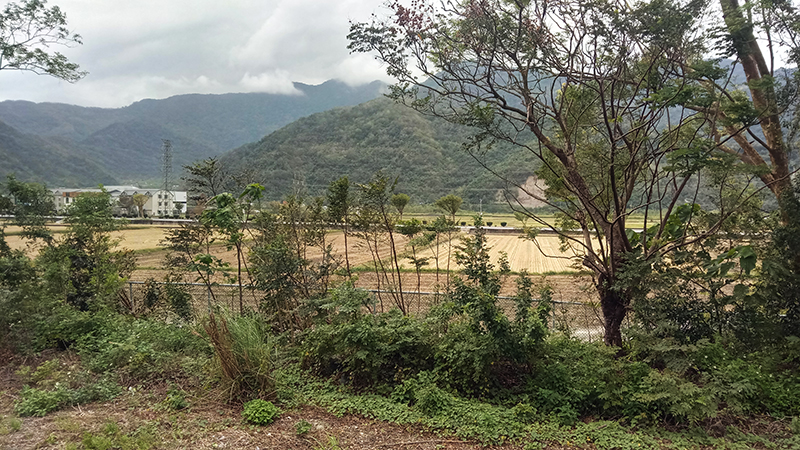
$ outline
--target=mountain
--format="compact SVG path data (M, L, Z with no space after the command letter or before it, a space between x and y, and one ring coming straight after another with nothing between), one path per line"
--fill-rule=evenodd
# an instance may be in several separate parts
M7 175L14 174L21 180L42 182L51 185L95 186L100 183L107 184L117 184L118 180L90 158L81 156L79 151L69 140L25 134L5 123L0 122L0 160L4 161L0 167L0 177L4 180Z
M295 82L296 94L239 93L215 95L188 94L158 100L146 99L122 108L90 108L64 104L11 101L0 102L0 121L23 135L42 139L66 152L95 162L97 168L120 182L148 182L156 185L160 179L162 139L171 139L173 146L173 171L178 174L182 165L207 157L219 155L228 150L256 140L302 117L336 107L358 104L379 97L385 86L380 81L355 87L334 80L315 86ZM22 149L18 146L7 145L9 157L21 160L15 171L21 175L53 184L59 178L54 172L42 171L47 166L56 163L48 161L39 166L25 167L26 158L13 152ZM96 185L99 179L88 184Z
M278 199L291 192L299 185L304 186L311 195L322 195L330 182L344 175L354 182L366 182L379 170L392 177L398 177L396 192L408 193L414 202L429 202L449 193L456 193L472 204L495 202L503 183L484 168L462 149L462 144L469 136L469 130L437 118L425 116L382 97L356 106L339 108L302 118L254 143L245 145L223 155L221 162L232 172L251 171L250 177L265 185L267 198ZM521 149L498 144L497 151L488 152L482 160L500 173L517 182L523 182L531 176L536 165L531 156Z

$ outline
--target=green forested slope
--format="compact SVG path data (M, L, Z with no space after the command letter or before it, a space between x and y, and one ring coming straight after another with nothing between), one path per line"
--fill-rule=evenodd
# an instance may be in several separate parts
M117 184L117 179L106 171L98 164L82 155L70 141L54 138L47 138L25 134L0 121L0 176L4 180L7 175L14 174L20 179L41 182L53 187L58 186L95 186L101 183L106 184Z
M469 135L469 130L432 117L426 117L386 99L378 99L354 107L340 108L303 118L269 135L257 142L243 146L224 155L222 162L232 171L254 170L257 179L266 186L268 198L280 198L302 184L309 194L320 194L330 181L347 174L353 182L364 182L381 169L388 175L400 177L396 191L410 194L414 202L428 202L448 193L457 193L470 202L494 202L503 184L479 164L462 149L462 144ZM500 147L486 155L486 161L502 173L519 182L532 175L534 162L518 149Z

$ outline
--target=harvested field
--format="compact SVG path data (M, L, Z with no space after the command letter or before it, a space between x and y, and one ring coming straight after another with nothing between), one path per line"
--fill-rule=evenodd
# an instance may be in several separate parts
M491 260L496 266L502 252L506 252L512 271L518 272L526 269L530 273L569 272L579 271L574 267L576 260L576 252L569 250L561 253L559 238L555 235L541 235L537 238L536 243L526 239L522 239L520 234L487 234L487 241ZM428 269L436 267L436 252L433 248L417 252L417 256L429 258ZM440 245L438 261L440 268L447 268L448 243ZM456 249L460 244L460 240L457 238L452 241L451 261L450 268L454 270L459 269L454 256ZM414 269L409 260L405 259L402 265L408 269Z

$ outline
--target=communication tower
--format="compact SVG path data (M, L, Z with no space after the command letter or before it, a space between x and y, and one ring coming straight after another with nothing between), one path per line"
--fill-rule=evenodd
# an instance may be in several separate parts
M171 214L172 193L171 192L172 158L172 144L170 140L162 139L162 148L163 154L162 159L163 183L162 192L159 196L160 198L163 194L163 199L159 198L159 214L165 216Z

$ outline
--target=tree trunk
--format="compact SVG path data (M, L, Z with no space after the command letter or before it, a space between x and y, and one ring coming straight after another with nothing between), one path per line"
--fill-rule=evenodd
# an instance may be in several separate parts
M613 280L609 280L606 276L601 274L598 278L597 289L599 294L605 329L604 340L605 344L609 346L622 347L621 325L626 315L630 300L625 298L623 294L613 289Z

